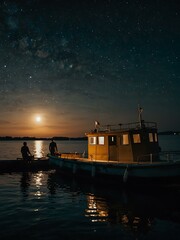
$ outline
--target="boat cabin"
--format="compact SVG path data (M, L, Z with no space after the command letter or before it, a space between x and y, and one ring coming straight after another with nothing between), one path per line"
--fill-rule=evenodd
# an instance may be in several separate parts
M121 163L128 162L126 163L133 162L151 161L158 160L159 151L159 147L157 131L157 124L154 122L145 122L143 119L139 122L131 123L124 125L120 124L116 126L114 125L109 125L100 127L97 123L94 130L86 134L88 137L88 158L92 160L112 161L123 162Z

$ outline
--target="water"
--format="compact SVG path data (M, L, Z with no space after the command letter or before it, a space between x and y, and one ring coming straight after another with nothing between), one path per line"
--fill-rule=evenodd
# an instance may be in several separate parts
M14 160L21 156L20 150L23 143L22 141L0 141L0 160ZM87 154L87 141L56 141L58 147L58 151L61 152L79 152L83 153L85 151ZM32 154L33 155L37 158L46 157L49 152L49 141L44 141L39 140L35 141L27 141L27 143ZM176 135L174 136L161 136L159 137L159 141L162 151L175 150L180 150L180 136Z
M143 188L138 185L134 185L133 188L124 188L121 186L94 185L90 183L80 180L79 181L60 175L54 171L41 171L37 172L2 174L0 176L0 239L41 239L45 240L68 239L131 239L141 240L162 239L169 239L176 240L180 239L180 186L176 185L169 187ZM0 151L4 153L3 159L15 159L19 154L19 149L22 142L0 142ZM85 150L87 142L77 142L61 141L57 143L59 148L72 152ZM165 150L179 150L179 148L174 149L175 146L180 146L180 139L176 136L162 136L160 140L162 149ZM47 155L49 142L41 141L41 154ZM28 144L34 153L37 153L37 145L36 141L29 141ZM7 153L2 149L8 149ZM169 143L166 141L170 139Z
M21 152L20 151L23 144L23 142L21 141L0 141L0 160L14 160L21 156ZM83 153L85 151L87 154L87 141L56 141L59 153L60 152L79 152ZM31 154L35 156L35 158L37 158L46 157L49 152L49 141L45 141L37 140L35 141L26 141L30 150Z
M162 151L180 150L180 135L169 135L167 136L159 136L159 143L161 147Z

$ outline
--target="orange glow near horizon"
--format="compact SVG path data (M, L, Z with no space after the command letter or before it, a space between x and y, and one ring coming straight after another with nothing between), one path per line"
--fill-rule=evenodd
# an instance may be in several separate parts
M43 109L40 111L36 110L32 110L27 112L21 112L18 114L11 113L6 116L7 120L1 123L0 128L0 136L5 137L5 136L20 137L45 137L45 138L57 136L68 137L84 137L86 131L92 127L88 127L85 123L80 120L72 120L72 117L61 115L57 116L51 110L48 112Z
M85 130L81 124L77 124L80 126L74 125L73 125L69 122L60 122L58 123L52 120L50 124L49 122L44 119L37 123L35 118L33 118L33 121L29 120L27 122L23 121L20 122L13 125L1 125L0 128L0 136L5 137L3 136L22 137L50 137L58 136L71 137L80 137L85 136L85 132L87 132L87 127Z

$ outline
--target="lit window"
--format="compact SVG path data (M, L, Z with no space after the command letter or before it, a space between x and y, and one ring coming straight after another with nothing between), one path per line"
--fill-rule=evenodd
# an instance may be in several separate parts
M122 137L122 144L124 145L128 145L129 143L129 141L128 134L123 134Z
M154 138L155 142L158 142L157 132L156 134L155 132L154 136L155 140Z
M149 133L149 142L153 142L153 133Z
M96 137L90 137L89 140L89 144L91 145L95 145L96 143Z
M109 145L116 145L116 136L110 136L108 137Z
M99 145L104 145L104 136L100 136L99 135L98 140Z
M133 134L133 142L136 143L141 143L141 141L140 134Z

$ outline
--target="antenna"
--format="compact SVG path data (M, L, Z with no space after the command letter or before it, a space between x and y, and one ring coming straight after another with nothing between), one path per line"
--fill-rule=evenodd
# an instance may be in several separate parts
M142 128L142 117L143 107L142 109L138 103L138 115L140 128Z

